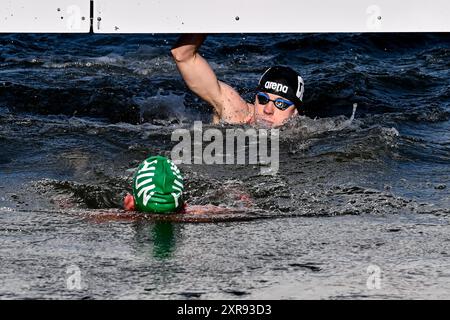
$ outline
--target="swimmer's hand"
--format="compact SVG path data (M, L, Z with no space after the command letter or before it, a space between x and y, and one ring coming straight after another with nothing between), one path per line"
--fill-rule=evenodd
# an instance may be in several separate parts
M134 197L130 194L128 192L124 199L124 210L127 211L135 211L135 204Z

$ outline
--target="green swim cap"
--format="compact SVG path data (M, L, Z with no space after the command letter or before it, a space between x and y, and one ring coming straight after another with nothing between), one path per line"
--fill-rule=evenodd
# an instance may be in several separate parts
M183 178L180 171L172 161L162 156L154 156L147 159L139 165L137 171L134 175L132 188L135 201L135 206L137 210L145 212L164 213L174 212L182 205L181 197L183 190Z

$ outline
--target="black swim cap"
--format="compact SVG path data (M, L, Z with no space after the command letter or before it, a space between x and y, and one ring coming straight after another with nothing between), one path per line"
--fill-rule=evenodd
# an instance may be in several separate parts
M258 85L257 90L266 92L278 95L291 101L298 107L302 104L304 89L304 82L301 76L297 72L292 69L288 67L280 66L271 67L265 71L260 80Z

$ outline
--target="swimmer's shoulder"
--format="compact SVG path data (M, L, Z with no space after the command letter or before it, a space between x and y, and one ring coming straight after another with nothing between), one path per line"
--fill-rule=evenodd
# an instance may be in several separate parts
M215 117L218 121L214 123L217 123L220 121L230 124L249 124L253 123L254 109L254 105L245 101L241 96L239 101L229 101L224 107L221 117Z
M216 112L213 117L213 123L216 124L254 124L254 107L252 104L248 104L243 108L235 110L228 110L222 114L221 118Z
M251 119L254 113L254 105L246 101L234 88L227 84L221 81L219 81L221 92L220 98L215 101L212 105L214 109L213 123L217 124L221 122L232 124L243 124L248 123Z

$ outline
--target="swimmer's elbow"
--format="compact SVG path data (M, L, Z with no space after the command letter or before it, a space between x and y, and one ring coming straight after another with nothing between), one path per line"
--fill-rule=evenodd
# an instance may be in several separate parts
M171 51L172 56L174 59L176 63L180 63L188 61L191 59L193 59L195 56L195 51L189 50L183 47L179 47L175 48L172 48Z

